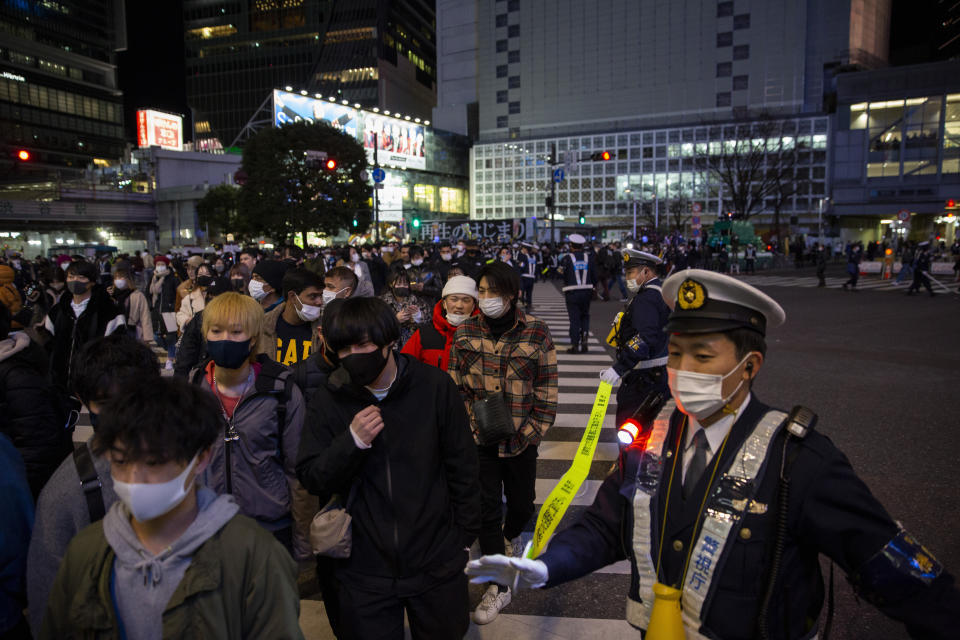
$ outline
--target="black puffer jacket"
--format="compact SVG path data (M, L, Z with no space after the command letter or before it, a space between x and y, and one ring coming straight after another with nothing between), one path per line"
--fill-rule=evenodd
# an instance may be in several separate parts
M95 285L92 290L90 300L78 319L75 315L71 305L73 298L69 293L65 294L51 310L45 322L45 327L52 333L51 376L54 382L62 389L66 389L74 356L84 344L90 341L113 333L126 331L126 323L121 309L110 297L102 285Z
M65 428L67 417L53 386L46 377L42 362L44 358L43 350L23 332L0 341L0 431L9 437L22 456L25 464L28 483L35 500L50 477L71 450L71 435Z
M304 487L324 502L334 493L346 494L357 480L356 498L350 510L353 518L351 557L338 563L338 571L365 585L378 585L390 580L417 581L424 589L463 569L466 559L465 547L469 547L479 531L480 513L477 453L462 398L448 374L402 354L394 354L398 362L398 374L386 397L379 402L366 388L353 384L342 367L333 371L309 404L298 457L297 474ZM355 414L371 404L379 405L385 425L368 450L357 448L348 427Z

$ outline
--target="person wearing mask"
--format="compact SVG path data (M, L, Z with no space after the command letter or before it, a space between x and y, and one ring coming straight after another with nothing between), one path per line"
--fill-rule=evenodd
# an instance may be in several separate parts
M206 351L206 346L202 331L203 313L201 308L185 325L177 345L177 350L174 365L174 376L188 378L190 372L203 361L209 357ZM216 296L233 290L227 278L215 278L212 284L205 288L205 296L204 307Z
M787 315L777 302L759 290L729 276L692 268L672 275L663 282L663 300L673 308L666 329L669 335L669 384L673 398L631 446L624 448L614 469L602 483L591 506L579 518L553 536L546 551L535 558L481 557L467 569L476 581L511 579L524 588L552 587L581 577L619 560L629 559L632 576L626 596L626 620L651 638L656 617L666 637L799 639L816 637L825 597L820 554L824 554L844 572L860 598L906 626L909 637L927 640L955 639L960 623L960 596L953 578L924 546L893 520L852 467L846 456L823 434L815 413L799 405L789 413L766 406L751 390L767 359L766 330L783 324Z
M347 246L343 251L341 259L338 261L336 266L342 266L352 269L358 280L358 284L355 290L355 295L361 297L371 297L375 295L370 271L367 263L363 261L360 250L354 246Z
M250 296L261 305L265 313L268 313L284 303L282 284L283 276L290 267L290 263L276 260L261 260L254 268L248 286Z
M404 263L410 283L410 289L412 293L428 300L431 306L439 299L442 287L436 280L434 272L425 265L423 248L417 245L404 246L404 250L409 256L409 261Z
M393 309L401 328L400 341L399 345L401 349L417 329L417 325L425 319L429 317L434 305L430 301L411 291L411 282L409 276L409 270L395 265L388 274L388 291L379 297Z
M471 278L460 275L447 280L442 292L442 298L434 307L431 321L422 323L403 346L402 353L409 355L422 362L446 371L455 331L465 320L479 312L477 308L477 283Z
M207 263L202 263L196 267L193 288L182 300L176 314L178 330L182 333L186 324L199 311L203 309L206 298L206 289L212 285L215 279L213 268Z
M113 280L107 291L119 307L123 310L127 323L127 332L142 341L149 342L153 335L153 328L150 305L144 293L134 287L134 277L128 262L118 260L113 266Z
M448 241L443 241L440 245L433 257L431 268L432 268L438 281L445 283L449 277L449 270L453 263L454 253L453 249Z
M265 315L264 324L259 350L275 361L288 366L308 357L312 351L313 331L311 326L319 320L323 307L324 282L319 276L303 267L296 267L288 270L283 276L282 289L284 296L284 303Z
M28 604L30 623L34 636L39 636L50 590L69 543L82 529L101 518L117 499L110 473L110 463L108 457L92 455L91 447L92 438L73 447L73 455L61 456L59 465L44 487L37 500L36 519L31 538L28 557ZM150 389L159 374L157 357L151 348L129 335L114 334L88 343L78 353L77 366L72 373L69 390L88 408L91 423L96 431L102 406L119 392L121 386L131 381Z
M622 253L627 288L633 297L624 310L614 321L612 346L616 347L616 359L613 366L600 371L600 379L616 387L618 383L616 420L618 426L632 416L648 397L659 392L664 402L669 396L665 366L667 362L667 336L663 330L670 312L661 295L661 282L657 274L663 262L657 255L626 248Z
M261 253L257 248L251 247L247 247L240 252L237 263L246 267L248 273L252 273L257 264L261 259Z
M296 480L294 465L303 422L303 397L292 380L290 370L262 353L256 353L263 329L263 310L249 297L229 292L213 298L203 312L202 330L210 358L191 372L189 379L212 394L220 405L223 418L223 436L214 443L211 463L205 477L207 485L217 492L233 495L242 513L255 519L300 560L310 556L306 535L312 512L306 520L294 521L295 506L306 497Z
M249 295L248 283L250 279L250 275L245 266L241 264L236 264L230 268L228 276L231 290L242 294Z
M202 256L198 255L192 255L187 258L185 265L181 265L178 261L176 265L172 265L182 279L176 290L175 311L179 310L184 299L197 289L196 279L199 267L204 264L204 260Z
M381 295L386 286L386 276L388 267L380 255L379 246L364 245L361 249L361 258L363 262L367 264L374 290L374 295L377 296Z
M446 373L395 351L401 332L394 312L380 299L354 297L339 303L334 313L323 315L324 342L340 363L311 400L297 464L298 475L306 488L324 503L334 494L352 494L353 537L350 556L335 563L339 586L338 637L348 640L403 637L405 612L414 638L462 638L469 626L468 596L463 568L479 526L479 509L476 448L471 441L467 417L455 385Z
M480 252L478 243L476 239L470 238L462 242L463 252L457 259L455 263L463 270L464 274L476 279L476 275L485 262L483 257Z
M154 336L156 343L167 351L167 359L165 363L165 369L172 370L176 352L177 333L176 314L177 309L175 305L178 286L178 280L170 266L170 259L163 256L157 256L154 261L154 274L149 287Z
M493 262L480 269L478 291L480 313L463 322L454 335L448 369L465 403L476 442L480 464L481 524L479 543L483 555L504 554L506 538L511 556L519 557L522 552L521 533L534 512L537 452L540 441L555 420L558 397L556 351L547 325L516 307L520 283L516 270L501 262ZM490 623L511 600L510 583L491 581L473 615L474 623ZM497 426L513 435L497 440L487 435L498 431ZM504 415L509 422L505 425L487 424ZM506 516L502 513L504 494L506 498Z
M218 495L202 484L202 476L209 466L220 430L217 402L201 390L175 378L159 378L149 387L133 386L106 405L93 444L93 454L109 457L113 486L119 498L102 519L81 532L71 542L50 593L46 615L39 638L51 640L68 637L244 637L301 639L296 566L269 534L241 514L231 495Z
M358 286L358 280L354 271L347 267L334 267L328 271L324 277L324 287L322 299L325 306L335 299L345 299L353 296Z
M499 249L498 255L498 259L502 262L515 269L515 265L513 261L513 254L511 248L508 246L504 246Z
M590 306L597 281L593 254L584 251L585 238L579 234L570 234L569 239L571 252L563 256L560 264L559 271L563 279L562 289L568 314L570 345L566 353L586 353L588 349L590 313Z
M77 353L84 344L97 338L109 335L117 331L126 332L126 321L122 311L113 301L102 285L96 284L98 274L95 266L85 261L73 261L67 269L66 285L70 295L65 295L50 311L44 321L44 327L53 336L50 366L51 378L60 389L66 390Z

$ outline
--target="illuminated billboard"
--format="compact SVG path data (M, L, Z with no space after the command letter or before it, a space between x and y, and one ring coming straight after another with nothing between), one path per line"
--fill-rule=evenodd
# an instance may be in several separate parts
M183 144L183 125L181 116L152 110L137 110L137 130L138 146L142 148L154 146L181 152Z
M274 125L278 127L298 121L316 122L324 121L352 136L364 145L370 165L374 164L374 138L376 134L378 162L382 165L421 169L425 169L425 127L421 124L366 111L348 106L287 91L274 90Z

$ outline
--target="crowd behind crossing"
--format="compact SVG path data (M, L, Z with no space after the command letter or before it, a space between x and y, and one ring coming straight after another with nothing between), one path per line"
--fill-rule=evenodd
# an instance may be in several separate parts
M557 414L557 351L548 326L536 318L535 282L556 279L563 285L571 320L569 354L586 353L590 299L630 301L638 286L625 272L621 245L572 241L554 247L469 240L427 246L400 243L307 249L294 246L192 255L61 256L30 261L14 253L0 267L0 377L5 399L1 448L9 516L3 522L5 591L0 630L10 638L115 637L128 638L221 637L300 638L298 569L314 563L331 629L338 638L402 637L405 614L414 638L460 638L473 623L489 624L512 600L514 584L491 577L479 602L470 602L464 568L474 542L484 557L523 558L522 532L534 515L537 448ZM668 244L644 247L666 258L645 273L707 266L698 247ZM350 554L330 549L316 519L344 508L352 515ZM81 411L89 414L93 436L75 444L73 428Z

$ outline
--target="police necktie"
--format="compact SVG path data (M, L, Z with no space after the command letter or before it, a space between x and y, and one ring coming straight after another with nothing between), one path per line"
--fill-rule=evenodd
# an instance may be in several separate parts
M693 442L695 448L692 459L686 473L683 485L683 495L684 499L689 498L693 490L704 471L706 466L709 443L703 428L699 428L694 435Z

